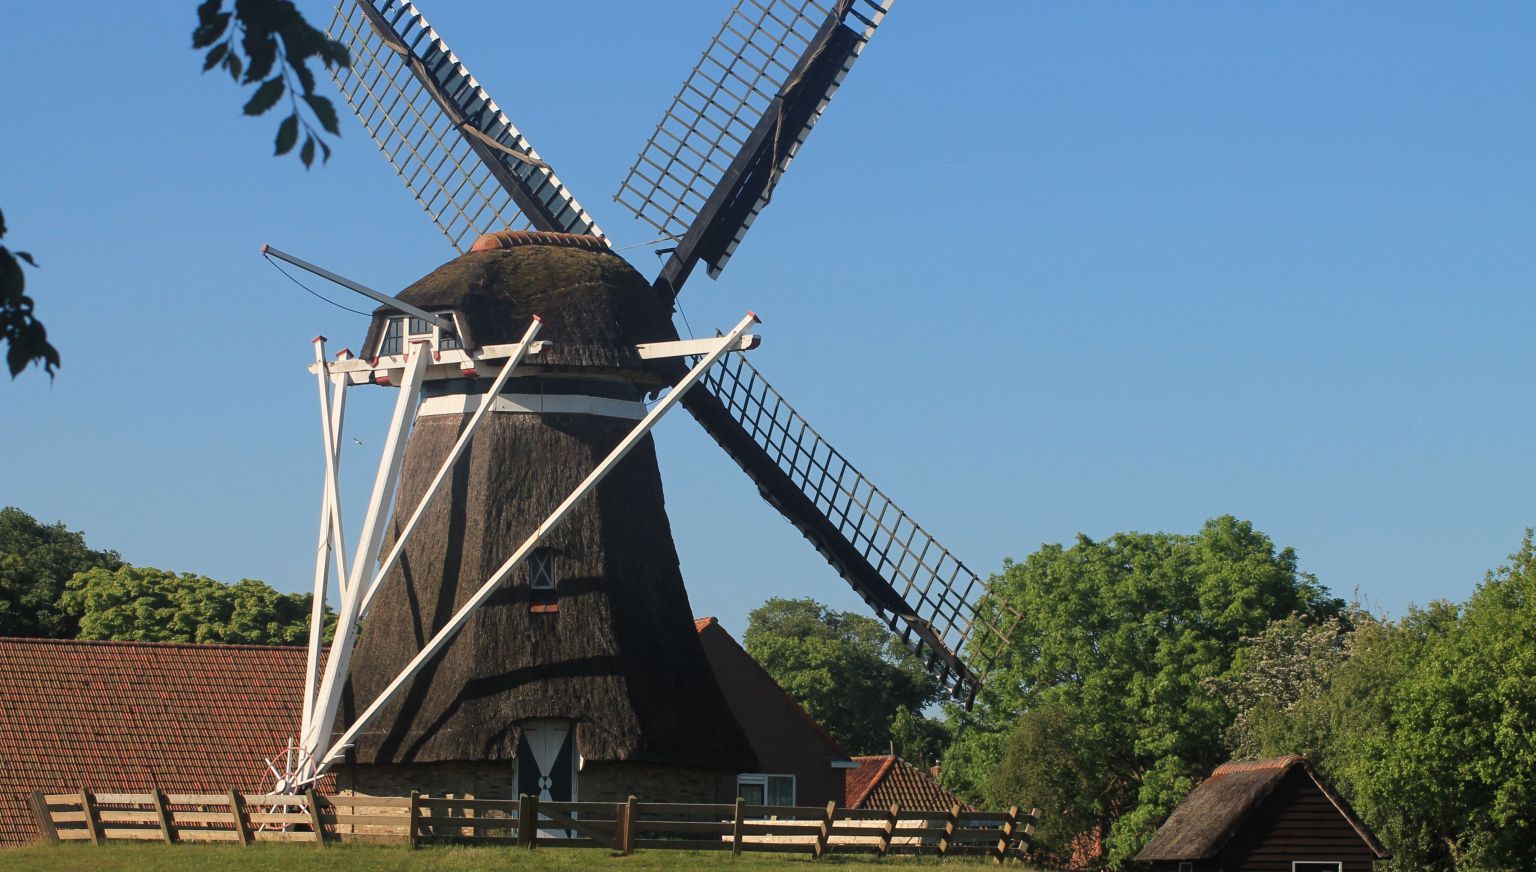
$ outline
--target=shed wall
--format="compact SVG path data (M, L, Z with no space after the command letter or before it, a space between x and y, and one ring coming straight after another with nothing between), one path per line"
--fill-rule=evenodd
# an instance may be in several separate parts
M1345 872L1372 872L1373 855L1365 842L1301 766L1292 769L1264 802L1249 816L1221 854L1221 868L1230 872L1291 872L1293 861L1341 861Z

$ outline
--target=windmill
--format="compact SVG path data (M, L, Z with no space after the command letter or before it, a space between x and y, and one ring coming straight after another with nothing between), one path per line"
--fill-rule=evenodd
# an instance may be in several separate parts
M613 251L601 229L410 1L342 0L329 32L350 47L354 65L336 74L340 90L413 194L461 255L393 297L276 253L379 300L361 355L328 360L318 339L315 365L327 462L303 730L287 789L310 783L347 758L370 766L439 763L473 757L516 761L516 790L567 799L576 768L590 761L710 768L751 767L750 753L701 663L666 517L648 428L675 404L681 404L955 697L968 706L1017 622L979 578L837 451L745 359L753 316L714 340L680 340L670 322L675 299L699 264L718 278L894 0L739 0L674 98L613 198L674 242L656 279L648 282ZM371 382L399 388L378 474L350 565L344 550L336 476L346 387ZM334 560L340 596L335 642L321 658L322 602Z

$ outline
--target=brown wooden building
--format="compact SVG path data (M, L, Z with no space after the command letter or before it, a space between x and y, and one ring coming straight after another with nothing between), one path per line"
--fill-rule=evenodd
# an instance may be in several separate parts
M1179 805L1135 859L1152 864L1154 872L1371 872L1374 861L1389 856L1369 829L1301 756L1230 762L1219 767Z

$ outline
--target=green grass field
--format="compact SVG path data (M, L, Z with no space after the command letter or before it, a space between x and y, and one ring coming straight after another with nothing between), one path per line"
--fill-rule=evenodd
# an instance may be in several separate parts
M978 858L945 860L896 857L880 860L870 857L835 855L819 861L797 855L745 855L739 859L718 852L642 851L630 856L616 856L599 849L537 849L486 847L431 847L413 851L403 846L347 844L327 846L268 844L245 847L218 845L116 844L104 846L69 844L0 850L0 869L46 872L88 870L107 872L210 872L227 869L254 870L258 872L302 872L306 870L337 870L341 872L410 872L414 870L447 870L451 872L475 872L513 868L530 870L610 869L616 871L730 868L747 870L798 869L807 872L819 867L992 867L990 861Z

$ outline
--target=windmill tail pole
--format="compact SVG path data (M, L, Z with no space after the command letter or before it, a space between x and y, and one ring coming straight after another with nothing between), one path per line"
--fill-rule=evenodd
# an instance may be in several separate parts
M523 543L513 554L445 624L320 759L312 777L318 779L342 756L360 732L369 726L393 697L434 657L449 644L480 606L488 600L552 529L558 526L581 500L588 495L649 432L654 426L723 355L734 348L747 329L761 320L751 311L661 399L631 431Z
M341 286L445 330L452 332L456 329L450 321L405 302L396 297L380 292L268 245L264 244L261 249L263 256L273 257L305 270Z

